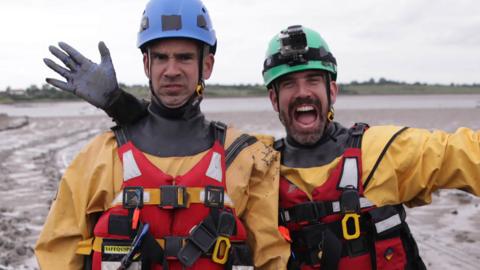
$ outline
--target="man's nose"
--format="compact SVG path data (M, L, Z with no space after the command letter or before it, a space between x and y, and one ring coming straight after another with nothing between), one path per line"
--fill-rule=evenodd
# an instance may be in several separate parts
M165 72L164 71L164 76L169 77L175 77L179 75L180 73L180 71L178 65L175 60L176 59L169 59L166 65Z
M305 82L300 81L297 85L297 95L303 97L311 97L312 95L312 93L310 88Z

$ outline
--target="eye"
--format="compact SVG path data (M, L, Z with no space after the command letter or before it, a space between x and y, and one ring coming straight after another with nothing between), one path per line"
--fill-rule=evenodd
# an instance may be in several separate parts
M280 88L292 88L294 85L294 81L292 80L284 80L286 81L282 81L279 85Z
M152 59L153 57L153 60L161 61L165 61L169 58L168 57L166 54L162 54L154 53Z
M178 60L183 61L183 62L192 60L194 58L192 54L179 54L177 57Z
M323 79L321 76L311 76L313 77L308 77L307 81L311 84L314 85L316 85L322 83Z

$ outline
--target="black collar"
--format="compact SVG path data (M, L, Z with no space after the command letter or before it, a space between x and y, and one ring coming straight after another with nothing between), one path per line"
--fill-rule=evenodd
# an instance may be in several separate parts
M343 154L349 135L348 129L338 123L334 122L328 126L326 131L320 140L313 145L304 146L298 143L288 136L285 140L284 138L284 143L280 148L282 164L288 167L297 168L305 168L322 166L329 163Z

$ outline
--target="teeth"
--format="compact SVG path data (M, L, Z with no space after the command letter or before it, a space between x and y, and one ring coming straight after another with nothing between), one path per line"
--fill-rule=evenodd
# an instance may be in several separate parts
M306 106L303 106L296 108L296 111L299 112L305 112L312 111L314 110L313 106L308 105L304 105Z

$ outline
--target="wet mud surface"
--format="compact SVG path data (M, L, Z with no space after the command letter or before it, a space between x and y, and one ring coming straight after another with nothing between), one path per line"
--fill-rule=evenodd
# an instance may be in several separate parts
M58 183L65 168L83 145L94 136L109 129L113 124L108 118L101 116L85 116L81 117L30 117L28 124L15 129L6 129L0 132L0 228L0 270L9 269L38 269L33 252L33 246L41 230L51 202L55 195ZM407 210L408 214L407 220L418 242L421 253L429 269L477 269L480 264L480 199L460 191L441 191L433 194L433 203L428 206ZM468 126L476 129L480 129L480 109L410 110L400 110L338 110L336 119L346 125L359 121L374 124L396 124L452 131L461 126ZM227 113L208 113L207 118L223 121L243 130L258 133L266 133L281 136L283 132L276 115L271 112L229 112ZM9 120L0 119L0 127Z

